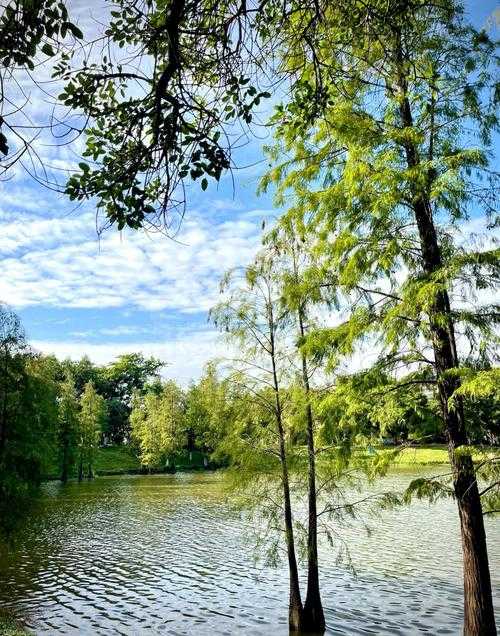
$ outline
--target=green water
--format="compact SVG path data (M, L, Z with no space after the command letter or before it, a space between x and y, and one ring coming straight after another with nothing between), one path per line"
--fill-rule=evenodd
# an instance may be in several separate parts
M254 562L248 524L227 505L217 472L186 474L103 478L80 484L47 484L36 516L20 537L16 550L0 553L0 605L13 610L35 634L131 635L152 634L242 634L279 636L286 634L287 577L285 567L271 568ZM385 513L380 519L365 518L373 531L367 535L360 521L341 532L349 548L356 573L336 561L341 541L333 549L324 545L321 551L323 596L329 634L459 634L462 608L460 547L456 508L452 502L440 502L432 506L421 502L410 507ZM498 608L500 581L500 520L489 520L487 527L492 575ZM384 486L401 490L413 476L409 471L391 476Z

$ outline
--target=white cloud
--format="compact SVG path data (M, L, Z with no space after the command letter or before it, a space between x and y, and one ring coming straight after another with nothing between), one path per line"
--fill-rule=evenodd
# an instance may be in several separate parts
M3 274L0 284L0 299L17 308L37 305L79 308L133 307L144 310L156 311L166 309L189 313L205 311L218 300L218 280L227 269L245 264L251 260L259 244L260 228L256 220L237 217L233 220L218 222L190 213L175 241L158 234L108 231L98 242L96 235L94 214L87 212L80 216L46 219L28 219L23 222L9 222L1 224L0 246Z

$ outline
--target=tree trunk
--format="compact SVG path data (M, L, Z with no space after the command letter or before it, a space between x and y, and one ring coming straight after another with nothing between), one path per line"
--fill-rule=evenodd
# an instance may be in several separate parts
M273 375L273 384L275 399L275 412L279 441L279 451L282 474L282 481L284 504L285 537L286 541L289 572L289 628L291 632L298 632L302 630L303 608L301 597L294 537L292 508L291 503L289 477L285 444L285 437L282 416L282 407L279 390L279 384L276 367L274 331L274 322L272 312L270 308L269 322L271 349L271 359Z
M452 409L449 402L460 381L447 375L448 371L458 366L458 360L453 320L451 314L448 292L444 290L437 293L429 311L429 318L440 402L448 442L449 456L452 468L454 489L459 511L463 556L464 596L464 636L496 636L486 540L481 502L471 455L459 451L460 447L468 445L462 401L456 398ZM432 213L432 207L428 191L413 188L413 209L418 229L424 273L431 276L442 268L442 257ZM413 121L410 103L407 94L407 83L403 71L400 34L396 34L398 39L396 46L397 82L400 95L400 113L403 127L413 127ZM420 162L417 146L408 141L404 146L408 168L416 168Z
M325 632L325 620L320 591L317 539L317 508L316 475L314 432L314 425L312 407L310 401L310 390L308 370L306 356L302 353L302 378L307 401L306 406L307 437L308 455L308 537L307 541L308 551L308 574L306 600L304 606L303 631L308 632L321 633ZM298 309L298 315L300 335L303 339L305 332L302 307Z
M289 628L291 632L297 632L302 631L303 615L303 609L301 597L295 548L292 513L288 472L282 423L279 424L280 446L280 454L282 470L282 475L284 502L284 517L290 583L289 594Z
M62 465L61 482L65 484L68 480L68 448L66 442L64 442L63 450Z
M79 464L78 478L79 483L80 482L83 480L84 472L83 458L81 456Z

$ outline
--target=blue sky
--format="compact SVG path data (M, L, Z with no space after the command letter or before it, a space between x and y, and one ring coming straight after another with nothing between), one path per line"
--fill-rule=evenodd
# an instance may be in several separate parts
M235 188L229 175L217 187L213 182L203 194L198 184L190 188L186 217L176 243L160 235L110 231L98 239L95 227L95 209L90 205L77 207L62 196L40 186L18 170L10 181L0 183L0 253L3 277L0 281L0 300L9 304L19 313L33 346L41 351L77 358L86 353L98 363L105 363L121 353L135 351L157 356L168 363L164 374L185 384L199 373L207 360L224 352L216 332L207 322L207 310L218 300L218 282L225 270L250 261L259 244L262 219L274 215L269 196L257 197L255 193L259 175L266 168L264 163L234 173ZM70 148L43 147L41 152L45 160L67 168L77 157ZM467 3L475 23L481 26L498 5L491 0L477 0ZM235 162L250 164L261 158L259 142L255 141L240 152ZM39 95L31 94L32 117L43 116L47 107ZM78 12L86 11L84 2L74 5Z

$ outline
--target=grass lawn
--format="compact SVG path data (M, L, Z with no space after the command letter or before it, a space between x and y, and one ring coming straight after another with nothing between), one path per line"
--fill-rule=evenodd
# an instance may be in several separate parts
M95 471L97 475L124 474L141 472L141 464L133 450L127 446L122 445L106 447L98 449L94 466ZM424 446L406 448L400 452L395 461L395 465L406 467L421 465L440 465L448 463L447 447L443 444L433 444ZM191 453L184 451L177 453L175 460L175 467L179 470L192 470L203 469L205 455L201 452L196 450ZM56 463L53 462L47 478L57 478L58 474ZM394 447L382 447L377 449L377 452L390 452ZM491 447L491 454L500 454L500 449ZM481 459L482 455L478 453L473 456L475 460ZM159 465L154 472L161 472L164 467ZM76 469L72 476L76 478Z
M94 469L97 474L108 474L112 472L121 472L125 473L130 472L141 471L141 466L140 461L131 448L126 446L111 446L113 447L100 448L97 453ZM204 467L204 454L197 450L190 452L184 450L179 452L175 456L175 468L182 470L198 469ZM158 466L157 469L161 470L164 466Z
M399 454L395 461L395 464L404 466L419 465L446 464L449 460L447 446L443 444L434 444L420 447L406 448ZM500 449L492 447L488 454L500 454ZM473 454L473 460L479 460L484 456L478 452Z
M141 463L131 447L123 445L118 445L98 449L95 460L94 467L94 471L98 475L124 474L141 472L142 468ZM190 453L187 451L178 452L175 458L175 468L181 470L195 470L204 468L204 454L195 450ZM54 459L51 463L47 476L48 479L57 479L58 475L57 463ZM161 471L164 467L159 465L155 471ZM77 475L75 467L71 476L76 477Z
M122 445L120 446L112 446L98 449L95 462L94 469L97 473L118 472L127 472L138 471L142 468L139 459L130 447Z

